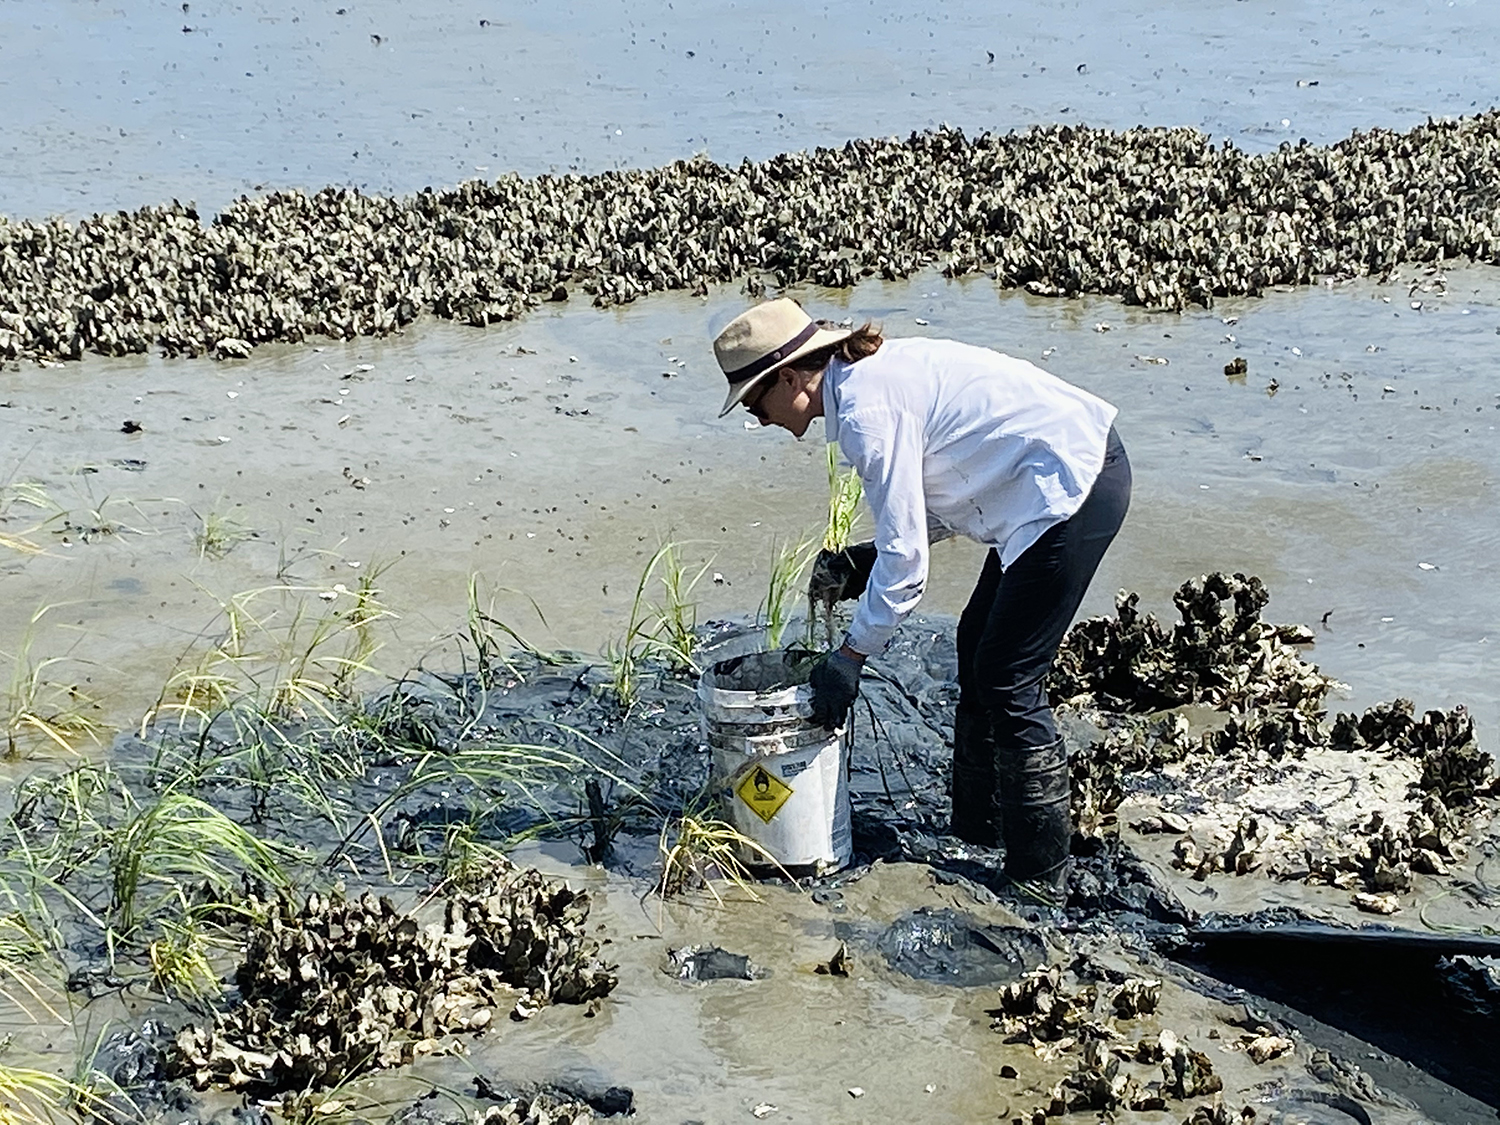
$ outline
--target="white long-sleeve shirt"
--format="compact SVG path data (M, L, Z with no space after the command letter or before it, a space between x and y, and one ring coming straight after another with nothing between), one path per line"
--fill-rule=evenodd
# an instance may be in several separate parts
M999 551L1002 565L1008 567L1051 526L1069 518L1082 506L1102 466L1108 433L1117 412L1113 406L1026 361L984 348L938 338L887 339L874 355L850 365L834 359L825 370L822 386L826 435L857 470L875 519L876 563L847 633L853 650L867 654L880 652L923 595L928 573L929 541L959 533Z

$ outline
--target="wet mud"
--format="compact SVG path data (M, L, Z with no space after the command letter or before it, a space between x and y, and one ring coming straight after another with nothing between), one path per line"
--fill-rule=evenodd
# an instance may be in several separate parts
M752 963L746 955L733 953L715 946L670 949L662 967L663 972L679 980L689 982L701 982L713 980L758 980L767 974Z
M1177 874L1150 861L1150 847L1189 824L1224 821L1261 786L1316 793L1317 782L1284 774L1320 743L1266 749L1185 737L1172 718L1222 708L1306 710L1314 733L1327 680L1295 645L1300 630L1263 623L1259 581L1214 574L1184 584L1177 602L1185 620L1169 632L1122 597L1123 615L1082 622L1068 638L1055 687L1079 760L1115 767L1108 816L1084 769L1075 796L1080 824L1068 911L1016 908L997 895L1001 856L946 838L945 744L956 693L952 619L915 619L867 670L851 768L857 863L836 876L759 885L777 904L734 910L716 925L688 903L717 894L689 879L677 898L648 905L660 883L658 848L684 816L704 816L707 775L692 677L663 663L646 666L634 706L620 707L602 670L522 652L465 673L416 675L364 703L357 722L279 727L280 777L318 776L325 812L311 817L307 794L246 770L242 726L158 724L116 745L116 784L145 806L170 778L317 861L305 877L332 889L297 900L217 891L247 919L226 923L248 942L233 992L198 1017L168 1011L114 1056L116 1081L161 1106L198 1107L193 1087L256 1091L290 1116L335 1114L373 1070L429 1074L448 1057L512 1058L454 1111L490 1120L560 1120L595 1111L553 1067L518 1073L529 1051L509 1047L550 1001L587 1006L581 1021L632 1022L617 1007L693 983L676 1003L705 1004L732 988L743 1012L813 982L872 982L896 997L948 995L991 1008L985 1065L1002 1075L987 1112L1026 1122L1069 1114L1170 1112L1208 1121L1240 1121L1239 1105L1273 1105L1290 1122L1305 1106L1395 1122L1494 1095L1480 1061L1497 1040L1490 962L1435 935L1405 979L1436 1013L1466 1003L1457 1023L1475 1050L1445 1051L1439 1038L1393 1033L1406 1001L1388 992L1350 1007L1348 990L1372 990L1389 970L1378 954L1339 960L1342 978L1295 927L1328 915L1328 900L1254 847L1242 824L1232 854L1258 857ZM1438 873L1380 851L1387 873L1409 864L1408 881L1387 891L1408 911L1438 898L1469 900L1474 933L1484 880L1469 856L1495 849L1483 816L1494 809L1490 763L1471 748L1460 771L1418 767L1470 742L1463 725L1416 721L1405 707L1379 707L1340 726L1410 764L1408 788L1384 799L1449 817L1451 868ZM1235 909L1184 889L1253 881L1290 905L1244 919L1288 939L1272 956L1243 955L1209 938L1238 924ZM63 828L78 790L64 773L25 790L10 831L36 835ZM88 939L71 946L74 975L106 1002L134 971ZM630 1087L636 1112L651 1120L672 1096L619 1058L593 1085ZM725 623L704 632L704 659L756 643L757 630ZM1237 995L1240 1003L1290 1004L1286 1021L1206 1015ZM476 768L483 755L526 747L553 755L494 776ZM552 842L553 855L520 849L548 875L487 857L523 837ZM1162 807L1148 832L1122 812L1170 794L1188 803L1190 814ZM1361 1077L1350 1042L1383 1047L1381 1080ZM1182 702L1143 724L1133 698L1154 703L1165 682ZM404 907L379 892L416 876L432 888ZM1261 1071L1293 1064L1306 1070L1267 1085ZM1194 766L1235 768L1239 790ZM644 942L626 939L643 918L655 913ZM752 933L774 917L774 941ZM518 1083L500 1104L480 1102Z
M989 926L959 912L919 909L898 919L878 935L875 944L892 970L920 979L962 987L997 986L1015 980L1024 972L1037 968L1047 957L1048 949L1043 937L1025 928Z

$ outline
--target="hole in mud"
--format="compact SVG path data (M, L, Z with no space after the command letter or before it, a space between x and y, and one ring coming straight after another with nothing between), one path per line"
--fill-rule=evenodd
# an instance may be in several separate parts
M961 987L992 986L1017 980L1025 972L1039 967L1047 958L1047 945L1035 930L986 924L957 910L922 908L900 916L874 942L893 970L916 979Z

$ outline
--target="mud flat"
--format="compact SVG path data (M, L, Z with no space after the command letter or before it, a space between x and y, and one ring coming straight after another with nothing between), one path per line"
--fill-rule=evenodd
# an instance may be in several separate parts
M1371 1011L1304 1013L1244 956L1179 943L1195 915L1294 908L1297 920L1475 928L1492 923L1488 796L1462 807L1457 829L1424 810L1426 759L1478 762L1457 706L1470 702L1483 739L1496 711L1483 674L1489 619L1487 385L1445 361L1444 340L1481 350L1492 335L1486 273L1423 273L1395 285L1360 284L1162 319L1112 302L1057 302L934 277L862 288L877 316L1026 341L1037 357L1113 395L1138 415L1131 443L1152 480L1093 603L1106 619L1080 634L1072 668L1078 753L1101 767L1078 889L1091 929L1058 930L1049 964L1080 1026L1111 1026L1135 1049L1117 1068L1078 1038L1044 1067L1034 1045L991 1030L1000 987L916 982L889 968L880 937L922 907L975 918L963 935L1016 925L982 890L996 858L945 849L942 775L952 699L950 622L918 623L864 691L880 707L882 738L860 732L858 846L872 870L844 886L762 890L763 905L697 895L656 904L660 830L673 834L704 780L690 680L663 675L628 714L609 701L609 660L563 655L559 632L590 653L624 637L642 564L661 540L648 512L669 510L723 530L700 552L702 616L744 610L761 596L769 531L789 537L820 518L821 452L708 428L677 345L742 305L742 296L658 297L612 314L557 311L488 332L431 324L369 352L339 343L227 362L89 359L67 369L81 400L60 410L30 379L7 373L7 423L22 426L54 509L12 508L7 530L27 533L47 553L10 556L5 578L23 605L89 600L38 624L33 661L81 626L90 665L47 665L60 715L112 675L127 682L98 714L131 737L100 731L114 775L68 770L41 740L23 742L21 803L67 815L30 821L31 855L98 919L49 897L59 936L28 946L42 996L67 1009L41 978L71 979L87 1017L33 1061L70 1074L105 1019L162 1034L116 1045L134 1076L209 1117L242 1097L152 1075L180 1030L213 1025L208 1002L165 1000L236 976L244 923L202 909L244 893L232 851L226 873L169 868L121 938L110 840L148 815L173 783L289 853L272 856L294 895L381 894L430 925L429 890L523 836L548 842L511 853L590 895L591 936L621 981L592 1018L569 1004L451 1038L471 1050L366 1074L310 1100L373 1119L402 1112L437 1083L461 1099L424 1099L422 1113L570 1102L627 1087L646 1120L804 1106L829 1119L881 1105L907 1118L1045 1109L1106 1088L1126 1105L1168 1078L1160 1026L1112 1021L1124 978L1161 979L1186 1074L1205 1053L1235 1115L1280 1064L1287 1088L1356 1099L1361 1113L1466 1120L1456 1059L1383 1030ZM1322 667L1306 665L1305 638L1237 608L1252 586L1188 590L1181 635L1171 596L1204 558L1265 561L1277 616L1311 624ZM709 945L751 958L769 977L686 986L661 971L668 950ZM211 525L184 504L143 500L182 489L250 532L217 558L199 546ZM1247 1037L1294 1040L1299 1049L1238 1075L1213 1052ZM1435 995L1484 994L1484 961L1437 973L1435 952L1421 968ZM954 550L939 556L933 602L960 605L977 562ZM599 843L580 779L599 779L615 856L602 871L581 864ZM559 505L555 426L576 427L567 462L588 483ZM809 479L805 513L776 510L766 498L789 477ZM1214 1099L1207 1080L1160 1112L1178 1121ZM1120 980L1070 969L1096 941ZM1268 1001L1247 1016L1219 986L1238 981ZM467 496L523 509L492 529ZM503 557L507 566L482 585L470 619L465 580ZM1358 894L1397 894L1395 916L1360 913ZM849 979L820 973L843 943L854 959ZM516 641L495 622L517 625L543 656L510 656ZM1254 385L1221 374L1231 356L1249 354ZM171 887L211 881L185 916ZM1215 863L1172 867L1183 838ZM1126 614L1109 606L1117 582L1142 591ZM832 989L840 993L826 1024L801 1024ZM476 354L500 376L451 374ZM644 355L616 372L622 332ZM410 560L382 571L378 548L400 546ZM551 631L524 600L500 585L536 592ZM1364 1079L1322 1061L1315 1048L1362 1067ZM502 1101L474 1098L476 1067ZM1125 638L1140 659L1110 671ZM452 437L489 426L482 449ZM911 1083L887 1092L881 1076L911 1073ZM507 478L502 489L484 471L493 455ZM17 1014L18 1042L40 1026Z
M712 563L696 594L706 615L744 612L761 599L774 541L803 539L823 520L821 450L712 420L703 403L718 379L703 341L744 306L744 296L728 286L703 299L666 293L605 313L569 301L485 331L426 320L397 338L262 348L250 360L87 359L59 370L0 372L0 432L11 455L0 490L0 534L31 543L39 553L0 553L11 612L0 623L0 650L18 652L36 609L53 606L32 631L31 652L60 684L95 699L106 724L130 727L193 637L216 628L221 608L246 592L286 586L343 599L375 567L380 600L401 618L374 663L396 676L464 620L472 574L500 617L539 644L595 653L624 629L640 568L664 537L679 538L693 567ZM876 318L894 335L927 332L984 342L1035 360L1116 403L1139 477L1135 506L1085 608L1104 613L1121 586L1164 605L1183 576L1216 569L1263 574L1286 614L1315 628L1322 664L1350 686L1344 710L1410 695L1433 707L1466 703L1483 731L1500 719L1485 673L1500 585L1489 559L1500 538L1492 492L1500 473L1490 361L1500 362L1500 290L1493 270L1404 272L1398 281L1279 293L1164 318L1099 297L1063 302L923 273L906 282L868 282L851 292L798 290L816 313ZM961 609L981 560L966 543L939 546L926 605L950 613ZM1251 374L1234 381L1222 369L1244 358Z
M1341 960L1373 998L1350 1013L1319 943L1405 948L1466 1043L1496 1042L1492 946L1495 775L1463 715L1381 705L1325 723L1328 677L1307 660L1305 629L1264 621L1265 588L1253 577L1212 574L1183 584L1170 627L1124 596L1115 615L1083 622L1069 635L1053 688L1077 747L1075 868L1068 912L1012 911L993 893L999 856L945 839L944 740L954 696L952 619L914 619L864 681L874 726L857 730L852 778L857 865L824 880L759 883L705 849L672 880L661 864L674 843L715 834L691 674L639 654L634 703L621 705L617 670L538 649L516 653L504 631L478 623L449 669L420 670L368 696L306 670L298 695L195 702L174 694L100 763L38 771L13 791L4 834L8 987L51 1044L30 1037L4 1061L50 1071L87 1049L72 1097L200 1119L268 1105L288 1119L572 1121L633 1110L643 1121L698 1115L1036 1121L1117 1111L1165 1121L1312 1120L1479 1120L1496 1096L1480 1057L1412 1033L1394 1037L1374 958ZM698 660L756 640L744 625L716 624L697 634ZM1381 929L1360 929L1364 897L1396 906ZM1283 943L1271 957L1231 949L1252 932ZM1326 988L1288 998L1286 980L1311 972ZM107 1017L116 1024L97 1046L89 1029ZM1180 871L1155 863L1168 839Z

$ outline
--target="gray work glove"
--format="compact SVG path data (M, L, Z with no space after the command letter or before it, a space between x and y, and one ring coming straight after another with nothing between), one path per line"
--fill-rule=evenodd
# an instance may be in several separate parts
M864 542L838 552L823 549L815 560L808 586L809 598L827 603L856 599L865 591L878 552L873 542Z
M809 680L813 693L811 718L814 723L833 731L843 724L858 693L861 664L839 650L832 650L812 670Z

